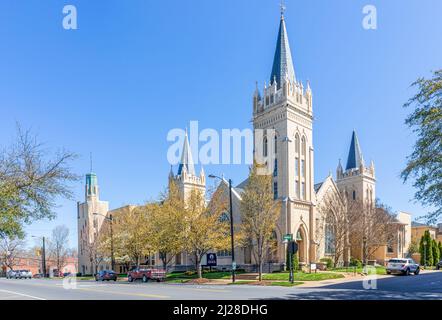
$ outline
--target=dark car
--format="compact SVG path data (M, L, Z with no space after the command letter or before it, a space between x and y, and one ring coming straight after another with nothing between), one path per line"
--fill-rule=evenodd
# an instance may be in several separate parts
M95 279L97 281L101 280L102 281L109 281L111 280L116 281L117 279L117 275L114 271L110 270L103 270L96 274Z
M436 268L438 270L442 269L442 260L441 260L437 263Z

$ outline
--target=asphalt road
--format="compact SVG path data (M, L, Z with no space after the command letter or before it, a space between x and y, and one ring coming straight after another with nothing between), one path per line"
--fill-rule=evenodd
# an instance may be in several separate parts
M240 300L253 299L274 299L345 300L400 299L442 299L442 272L431 272L409 277L401 276L396 276L378 279L376 283L376 289L364 289L362 281L354 281L327 285L320 288L282 287L257 286L241 285L236 286L226 285L196 285L157 283L128 283L123 281L113 282L78 281L76 284L64 285L62 280L39 279L26 280L0 279L0 300L19 300L23 299L40 300L130 300L148 299L173 300L215 300L236 299Z

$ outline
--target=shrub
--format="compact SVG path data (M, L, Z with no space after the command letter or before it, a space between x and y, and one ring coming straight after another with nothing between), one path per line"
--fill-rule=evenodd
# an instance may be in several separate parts
M362 266L362 262L359 260L355 258L351 258L350 260L350 264L349 265L353 267L361 268Z
M196 272L194 271L188 271L184 272L184 275L187 276L192 276L196 274Z
M330 258L321 258L320 261L321 262L326 264L327 269L331 269L333 267L333 263L334 264L332 259Z

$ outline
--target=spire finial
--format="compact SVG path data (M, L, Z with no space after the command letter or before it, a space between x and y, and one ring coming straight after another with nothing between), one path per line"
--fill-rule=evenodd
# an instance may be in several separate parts
M281 0L280 6L281 16L282 20L284 17L284 15L286 8L284 1L285 0Z

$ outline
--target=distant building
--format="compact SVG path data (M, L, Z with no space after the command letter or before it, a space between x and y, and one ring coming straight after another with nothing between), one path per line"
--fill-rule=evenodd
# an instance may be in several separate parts
M99 197L99 188L97 176L95 173L90 173L86 175L85 192L85 202L77 204L77 219L78 241L78 257L79 271L83 274L94 274L99 267L96 262L98 260L94 258L94 250L97 244L97 238L109 209L109 203L106 201L101 201Z
M416 241L419 243L421 239L421 238L427 230L429 231L431 238L442 242L442 223L438 224L438 226L433 226L413 221L411 225L412 235L412 239Z
M41 257L33 254L28 253L24 253L18 257L17 257L15 265L13 266L13 270L30 270L33 275L43 273L42 266L42 261ZM65 259L65 264L61 271L63 273L69 273L76 274L77 272L78 259L75 257L69 257ZM53 277L56 270L58 272L56 262L52 259L46 259L46 273L51 277ZM7 266L2 266L1 273L4 274L7 270Z

